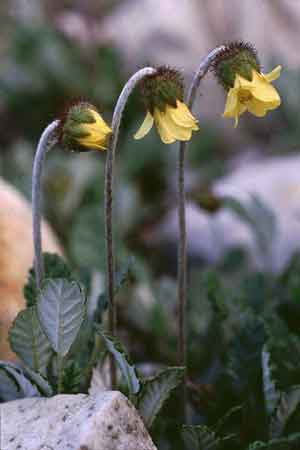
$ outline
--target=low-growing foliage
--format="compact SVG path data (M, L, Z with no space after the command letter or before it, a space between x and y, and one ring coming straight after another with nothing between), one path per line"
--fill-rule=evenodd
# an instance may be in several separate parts
M297 450L299 445L300 407L299 381L300 371L300 334L294 324L300 317L297 308L285 307L296 303L300 278L296 256L283 274L249 273L247 267L226 258L227 263L191 278L191 305L188 314L189 331L194 344L189 348L188 399L190 414L195 425L185 425L180 438L180 413L175 409L176 395L170 396L183 379L184 368L176 367L162 368L149 377L142 376L139 367L132 363L123 345L105 332L102 324L106 317L107 304L105 292L99 293L97 302L91 314L87 314L89 298L83 293L90 291L79 284L59 256L46 255L45 271L54 275L46 279L40 292L36 290L34 276L30 280L30 301L26 309L19 313L12 326L9 337L12 347L21 361L17 364L0 362L0 397L2 401L31 396L51 396L58 392L69 393L88 392L93 369L99 362L105 371L105 361L108 354L114 355L118 368L118 386L133 402L158 443L171 439L169 433L177 434L178 448L201 450L231 450L278 449ZM141 283L151 285L151 280L142 269L136 270L134 261L129 259L117 274L116 296L131 295ZM157 318L168 304L171 312L175 294L170 283L164 282L162 286L156 286L157 302L150 307ZM154 325L145 330L153 341L163 338L163 330ZM174 349L173 330L168 326L170 336L161 347L171 355ZM169 298L164 300L163 291Z
M120 342L108 335L99 325L107 306L106 293L100 294L91 318L87 317L87 300L82 286L72 278L71 272L61 258L56 255L46 254L44 258L46 274L51 274L52 278L46 278L40 291L36 289L34 273L30 270L28 283L25 290L29 301L26 309L20 312L12 325L9 336L11 346L22 362L18 365L4 362L0 363L0 397L1 401L34 396L51 396L57 393L76 393L85 391L89 385L92 370L103 354L111 353L118 365L121 374L120 387L137 407L145 421L146 425L150 427L172 390L178 386L182 380L184 368L169 368L152 378L141 378ZM118 273L116 279L116 294L130 278L133 260L131 258ZM85 350L86 336L93 339L98 354L96 354L92 345ZM81 351L89 354L84 359L89 370L82 365ZM78 339L82 341L78 344L79 352L72 352L72 347ZM82 333L82 327L90 328L90 333ZM104 344L99 346L99 335ZM64 274L69 278L61 278Z

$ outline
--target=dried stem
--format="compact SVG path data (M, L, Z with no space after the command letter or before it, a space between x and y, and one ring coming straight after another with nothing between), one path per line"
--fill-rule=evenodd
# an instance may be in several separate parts
M186 225L185 198L185 158L188 145L188 141L181 141L179 147L178 170L178 209L179 231L178 264L178 365L187 367L187 343L186 320L187 296L187 248ZM220 46L209 53L201 62L194 76L186 98L186 104L192 109L201 80L205 76L217 54L224 50L224 46ZM186 405L186 382L183 383L183 404ZM184 416L186 419L186 412Z
M150 67L146 67L135 73L128 81L124 87L120 95L115 108L112 121L112 133L107 154L105 174L105 206L106 246L107 276L107 292L109 308L109 331L112 336L116 336L117 321L116 306L114 300L114 260L113 237L112 217L113 199L113 175L115 152L118 140L120 126L123 113L125 107L128 99L135 86L146 76L151 75L155 73L155 69ZM110 374L112 387L116 388L116 367L113 358L111 358L110 367Z
M46 152L55 145L57 141L56 132L59 122L58 120L54 120L43 132L39 141L34 159L33 167L32 186L32 209L33 231L34 257L34 264L37 288L40 289L44 273L42 250L41 227L41 181L42 173Z

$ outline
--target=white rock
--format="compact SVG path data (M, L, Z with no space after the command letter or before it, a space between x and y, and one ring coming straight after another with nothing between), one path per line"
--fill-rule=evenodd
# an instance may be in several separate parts
M241 39L255 43L261 54L269 58L273 55L279 55L279 59L291 65L298 66L300 62L300 56L293 44L298 32L300 17L300 3L292 0L282 0L278 2L262 2L258 0L241 1L237 0L215 0L211 2L204 0L186 0L179 2L172 0L141 0L137 2L128 0L120 3L111 14L106 17L101 25L100 36L103 40L103 34L107 33L107 40L113 41L131 63L143 63L148 60L158 63L173 64L192 72L198 64L199 59L212 48L221 43L237 39Z
M75 395L58 395L49 399L43 398L32 398L5 403L1 405L1 450L148 450L156 449L138 413L125 396L116 391L106 391L95 397L81 394Z
M265 267L276 272L282 269L294 252L300 250L300 156L290 156L288 157L275 157L256 162L252 162L242 165L227 176L217 181L213 187L214 192L221 196L232 196L244 204L248 203L252 194L257 195L276 217L276 234L272 241L269 255L267 259L259 251L252 230L233 213L226 209L214 214L208 214L189 202L186 210L187 224L188 248L190 256L196 258L200 256L211 263L217 262L230 247L241 246L248 250L253 266L261 268ZM157 244L162 241L178 242L178 226L177 209L173 209L161 224L154 232L152 238Z

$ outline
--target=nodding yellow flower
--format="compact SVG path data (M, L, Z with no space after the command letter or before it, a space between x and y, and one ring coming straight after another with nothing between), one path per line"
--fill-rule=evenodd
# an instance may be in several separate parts
M238 124L239 118L246 110L258 117L264 117L268 111L277 108L281 103L280 97L276 89L272 86L271 82L275 80L280 76L281 66L277 66L272 72L265 74L252 70L252 80L250 81L236 73L234 86L229 89L224 113L223 116L227 118L235 118L235 128Z
M92 150L106 150L107 148L108 140L112 132L111 128L108 126L94 106L85 102L80 101L71 105L64 114L64 116L61 121L59 134L61 143L71 150L80 152Z
M160 109L154 106L153 116L148 110L145 119L137 133L134 136L135 139L142 139L151 129L154 123L156 126L161 139L163 143L168 144L175 142L176 140L187 141L191 139L192 131L199 131L198 122L194 117L187 106L184 103L177 99L176 103L176 107L167 104L165 107L165 111L160 111Z
M267 111L277 108L281 102L280 97L278 93L271 83L280 76L281 66L276 67L273 71L268 74L263 74L256 49L252 44L241 41L235 41L225 45L223 51L216 56L213 62L212 67L216 77L227 93L227 99L225 109L223 116L227 118L235 118L235 126L236 128L240 117L246 110L258 117L262 117L266 115Z
M151 129L154 123L155 124L161 139L164 144L171 144L177 140L184 141L191 140L192 132L199 130L198 122L194 117L187 106L183 101L184 86L181 74L175 69L165 66L161 66L157 68L155 73L144 78L141 83L141 87L142 97L145 102L147 113L145 119L140 128L134 136L135 139L142 139Z

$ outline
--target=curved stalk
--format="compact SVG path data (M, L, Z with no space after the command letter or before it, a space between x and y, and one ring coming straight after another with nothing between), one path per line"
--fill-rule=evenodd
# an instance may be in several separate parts
M41 211L41 180L43 165L46 153L50 148L56 144L57 140L55 133L58 127L59 121L55 119L43 132L39 141L34 159L33 167L32 186L32 219L33 233L34 255L34 264L37 288L40 289L44 273L42 250L41 227L41 222L42 218Z
M186 321L187 293L187 248L186 225L185 196L185 156L188 145L188 141L181 141L179 147L178 170L178 209L179 231L178 264L178 285L177 289L178 301L178 365L186 367L187 361L187 344ZM220 46L211 51L201 62L194 76L186 98L186 105L192 110L195 99L201 81L208 71L215 57L224 50L225 46ZM186 384L184 381L183 392L183 400L185 406L186 404Z
M125 107L128 99L131 93L138 83L146 76L153 75L156 71L150 67L146 67L135 73L128 81L124 87L118 99L114 112L112 122L112 135L108 147L105 172L105 219L106 241L107 287L107 293L109 308L109 331L112 336L116 335L117 320L116 307L114 300L114 258L112 220L113 196L113 175L115 152L118 140L120 126L123 113ZM111 384L113 388L116 386L116 368L113 358L111 358L110 369Z

